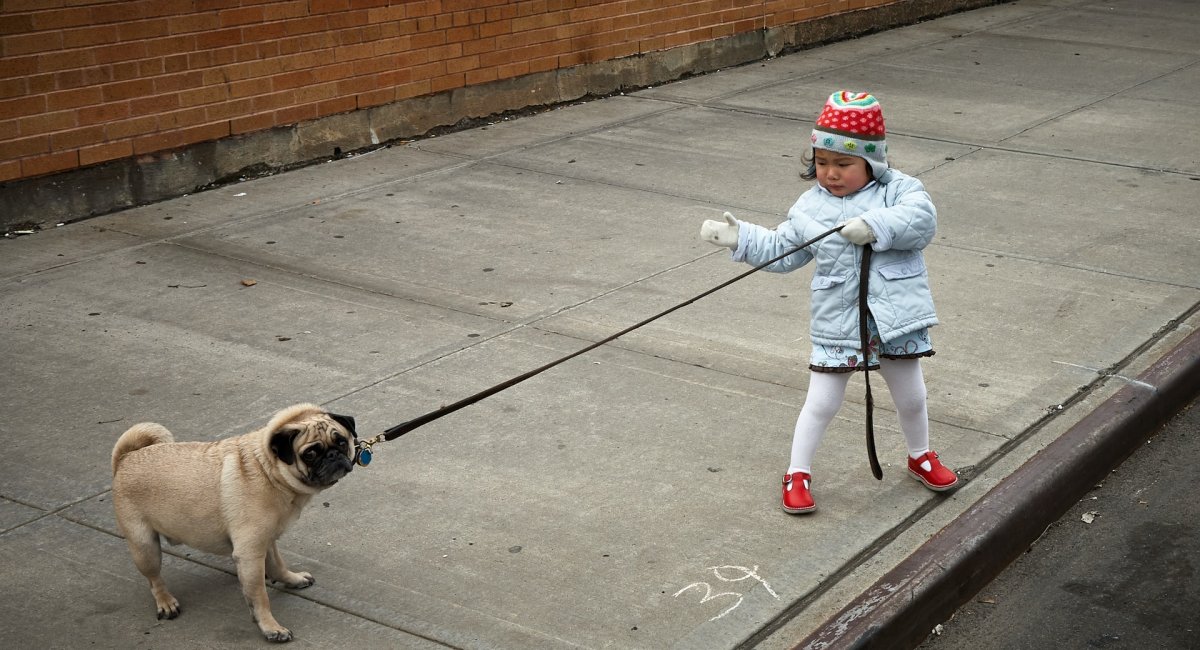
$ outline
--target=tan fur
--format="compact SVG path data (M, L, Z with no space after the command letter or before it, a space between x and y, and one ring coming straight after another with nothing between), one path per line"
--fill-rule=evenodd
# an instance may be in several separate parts
M112 471L115 476L119 461L126 453L154 444L175 442L172 434L164 427L155 423L141 423L133 426L120 437L112 452Z
M170 431L156 423L138 423L122 434L113 449L113 502L118 526L125 537L137 568L148 578L160 618L175 618L180 607L161 579L161 538L211 553L233 555L244 595L263 634L272 641L289 641L292 634L272 617L265 587L266 577L297 589L313 584L312 575L288 570L275 542L300 514L304 505L327 485L314 482L300 453L317 442L325 452L333 449L339 439L349 441L346 457L353 459L353 433L333 420L323 408L312 404L298 404L277 412L265 427L243 435L210 442L175 442ZM290 442L295 461L288 464L271 447L276 433L292 434L298 434ZM331 462L340 468L343 463L330 451ZM333 482L343 474L335 472Z

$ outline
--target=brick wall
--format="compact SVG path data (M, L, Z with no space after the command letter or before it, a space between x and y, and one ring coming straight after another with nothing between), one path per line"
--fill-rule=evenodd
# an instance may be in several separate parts
M763 36L817 19L891 5L924 5L908 13L942 13L960 3L943 0L0 0L0 193L18 181L122 161L151 161L167 152L375 108L472 89L485 89L493 100L450 111L440 122L448 125L471 113L520 109L528 94L506 93L499 84L614 61L636 60L654 53L692 47L689 65L659 65L657 74L620 75L619 84L658 81L776 53L762 49ZM752 34L759 46L731 61L697 45L744 42ZM410 137L439 124L432 118L382 129L387 137ZM139 190L112 205L75 208L94 213L153 198ZM300 152L269 154L275 166L318 153L311 147ZM560 89L557 94L534 93L535 102L573 100ZM573 95L600 94L613 90L582 84ZM174 191L189 191L205 178L192 178ZM374 130L371 140L350 140L344 144L368 144L381 138Z

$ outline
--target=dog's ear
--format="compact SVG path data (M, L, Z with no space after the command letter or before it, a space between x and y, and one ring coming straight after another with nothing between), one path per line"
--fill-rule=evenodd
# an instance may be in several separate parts
M293 446L295 438L301 433L298 429L281 429L271 436L270 443L270 447L272 451L280 460L286 464L291 465L296 462L296 456Z
M357 437L354 418L351 416L332 413L328 413L329 417L348 430L352 436Z

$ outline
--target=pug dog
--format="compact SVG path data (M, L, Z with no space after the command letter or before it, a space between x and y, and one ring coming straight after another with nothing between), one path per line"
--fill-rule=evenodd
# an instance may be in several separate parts
M267 578L298 590L314 584L311 573L289 571L276 543L314 495L333 485L352 470L357 444L354 420L311 404L297 404L276 413L264 427L246 434L210 442L175 442L167 428L155 423L138 423L123 433L112 451L113 501L117 524L126 540L137 569L148 579L160 619L177 617L181 608L161 577L161 540L216 554L233 556L242 592L263 635L270 641L287 642L293 634L272 616L265 583Z

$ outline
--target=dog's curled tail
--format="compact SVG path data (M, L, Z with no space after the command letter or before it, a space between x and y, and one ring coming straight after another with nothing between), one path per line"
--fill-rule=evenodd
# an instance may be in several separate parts
M121 435L114 447L112 454L112 469L115 476L120 460L128 453L155 444L175 442L172 435L165 427L156 423L146 422L133 425Z

